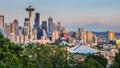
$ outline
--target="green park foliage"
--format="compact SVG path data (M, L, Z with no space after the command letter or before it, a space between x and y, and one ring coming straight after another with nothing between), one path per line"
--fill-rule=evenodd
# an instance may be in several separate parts
M49 44L43 45L45 44L32 43L24 45L22 44L15 44L9 41L11 40L4 38L2 34L0 34L0 68L104 68L104 66L101 61L102 59L103 61L103 57L100 56L100 57L89 56L89 57L84 60L86 61L79 61L73 58L73 56L66 50L66 46L57 44Z

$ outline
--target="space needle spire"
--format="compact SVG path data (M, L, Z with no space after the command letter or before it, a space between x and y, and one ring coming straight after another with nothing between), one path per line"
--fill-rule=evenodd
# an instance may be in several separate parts
M31 43L33 39L32 30L32 12L35 10L30 4L27 9L26 7L26 11L28 11L29 15L29 40Z

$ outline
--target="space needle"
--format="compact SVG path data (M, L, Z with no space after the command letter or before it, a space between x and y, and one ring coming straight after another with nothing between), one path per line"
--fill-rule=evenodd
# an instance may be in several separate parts
M35 10L30 4L27 9L26 7L26 11L28 11L29 15L29 42L32 42L33 38L32 31L32 12Z

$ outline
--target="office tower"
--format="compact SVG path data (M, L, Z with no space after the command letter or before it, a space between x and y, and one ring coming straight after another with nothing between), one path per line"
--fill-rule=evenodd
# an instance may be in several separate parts
M23 29L23 35L28 35L29 33L29 28L26 26L24 26Z
M14 25L14 30L15 36L17 34L18 26L19 24L17 20L16 19L13 21Z
M24 43L28 43L28 33L29 35L28 31L29 33L29 29L26 25L25 27L24 25L23 29L22 33L23 31Z
M57 24L57 31L60 32L61 27L61 23L59 21Z
M79 33L80 32L84 32L84 28L78 28Z
M88 43L92 43L93 37L93 36L92 32L87 32L87 41Z
M47 21L42 21L41 28L45 30L47 33Z
M86 44L86 40L87 40L86 36L86 32L80 32L80 37L83 42L83 44Z
M19 43L24 43L24 37L23 32L23 28L19 26L18 29L18 33L16 42Z
M24 21L24 26L30 27L29 26L29 18L25 18Z
M69 31L69 36L72 36L70 37L75 38L75 32L73 31Z
M43 30L39 28L37 30L37 39L41 39L41 38L43 35Z
M10 33L10 40L11 42L15 42L15 34L14 33Z
M59 34L57 30L54 30L52 34L52 41L54 41L54 42L59 38Z
M40 13L36 13L35 20L34 28L39 28L40 22Z
M2 15L0 15L0 34L1 32L4 36L5 32L4 34L5 31L4 30L4 16Z
M53 25L52 27L53 23L53 19L54 18L50 17L48 19L48 33L51 33L52 31L52 29Z
M38 33L37 28L34 28L33 31L33 39L36 40L37 40L37 31Z
M14 23L10 23L11 30L10 28L11 32L11 33L15 33L15 28Z
M0 29L4 29L4 16L2 15L0 15Z
M107 40L110 41L115 39L115 32L112 30L108 30L107 33Z
M61 34L61 38L66 39L67 39L69 35L68 32L65 27L62 27L60 32Z
M33 39L32 36L32 13L35 9L30 5L27 9L26 7L26 11L28 11L29 15L29 40L31 43Z
M54 23L52 23L52 31L51 31L52 33L55 29L56 31L56 24Z
M47 38L47 34L44 28L43 30L43 39Z
M79 33L77 30L75 33L75 38L78 39L79 39L80 34Z
M6 32L6 37L9 38L10 38L11 28L10 23L6 23L5 26L5 32L6 30L5 34Z
M98 41L98 37L95 35L93 35L93 43L96 43L96 45Z

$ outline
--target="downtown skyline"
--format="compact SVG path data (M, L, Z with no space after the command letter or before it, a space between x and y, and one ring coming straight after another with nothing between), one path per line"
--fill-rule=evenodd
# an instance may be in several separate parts
M29 17L26 15L28 15L26 11L25 12L25 7L30 4L37 10L32 14L36 14L34 13L39 12L41 15L41 21L42 21L46 20L47 22L48 17L52 16L54 18L54 22L60 21L62 25L68 28L75 27L79 27L83 25L92 24L98 21L103 21L103 24L107 24L109 26L120 26L120 20L118 19L120 16L119 11L120 13L119 5L120 7L120 1L118 0L99 0L90 0L92 1L84 0L68 0L62 1L64 0L39 0L41 1L36 0L32 1L28 0L20 1L15 0L9 1L5 0L1 0L0 3L0 14L4 15L5 17L5 23L9 23L13 22L14 19L17 19L19 21L20 25L23 25L24 19L24 18ZM76 29L77 28L73 29L76 30ZM94 29L96 29L95 27Z

